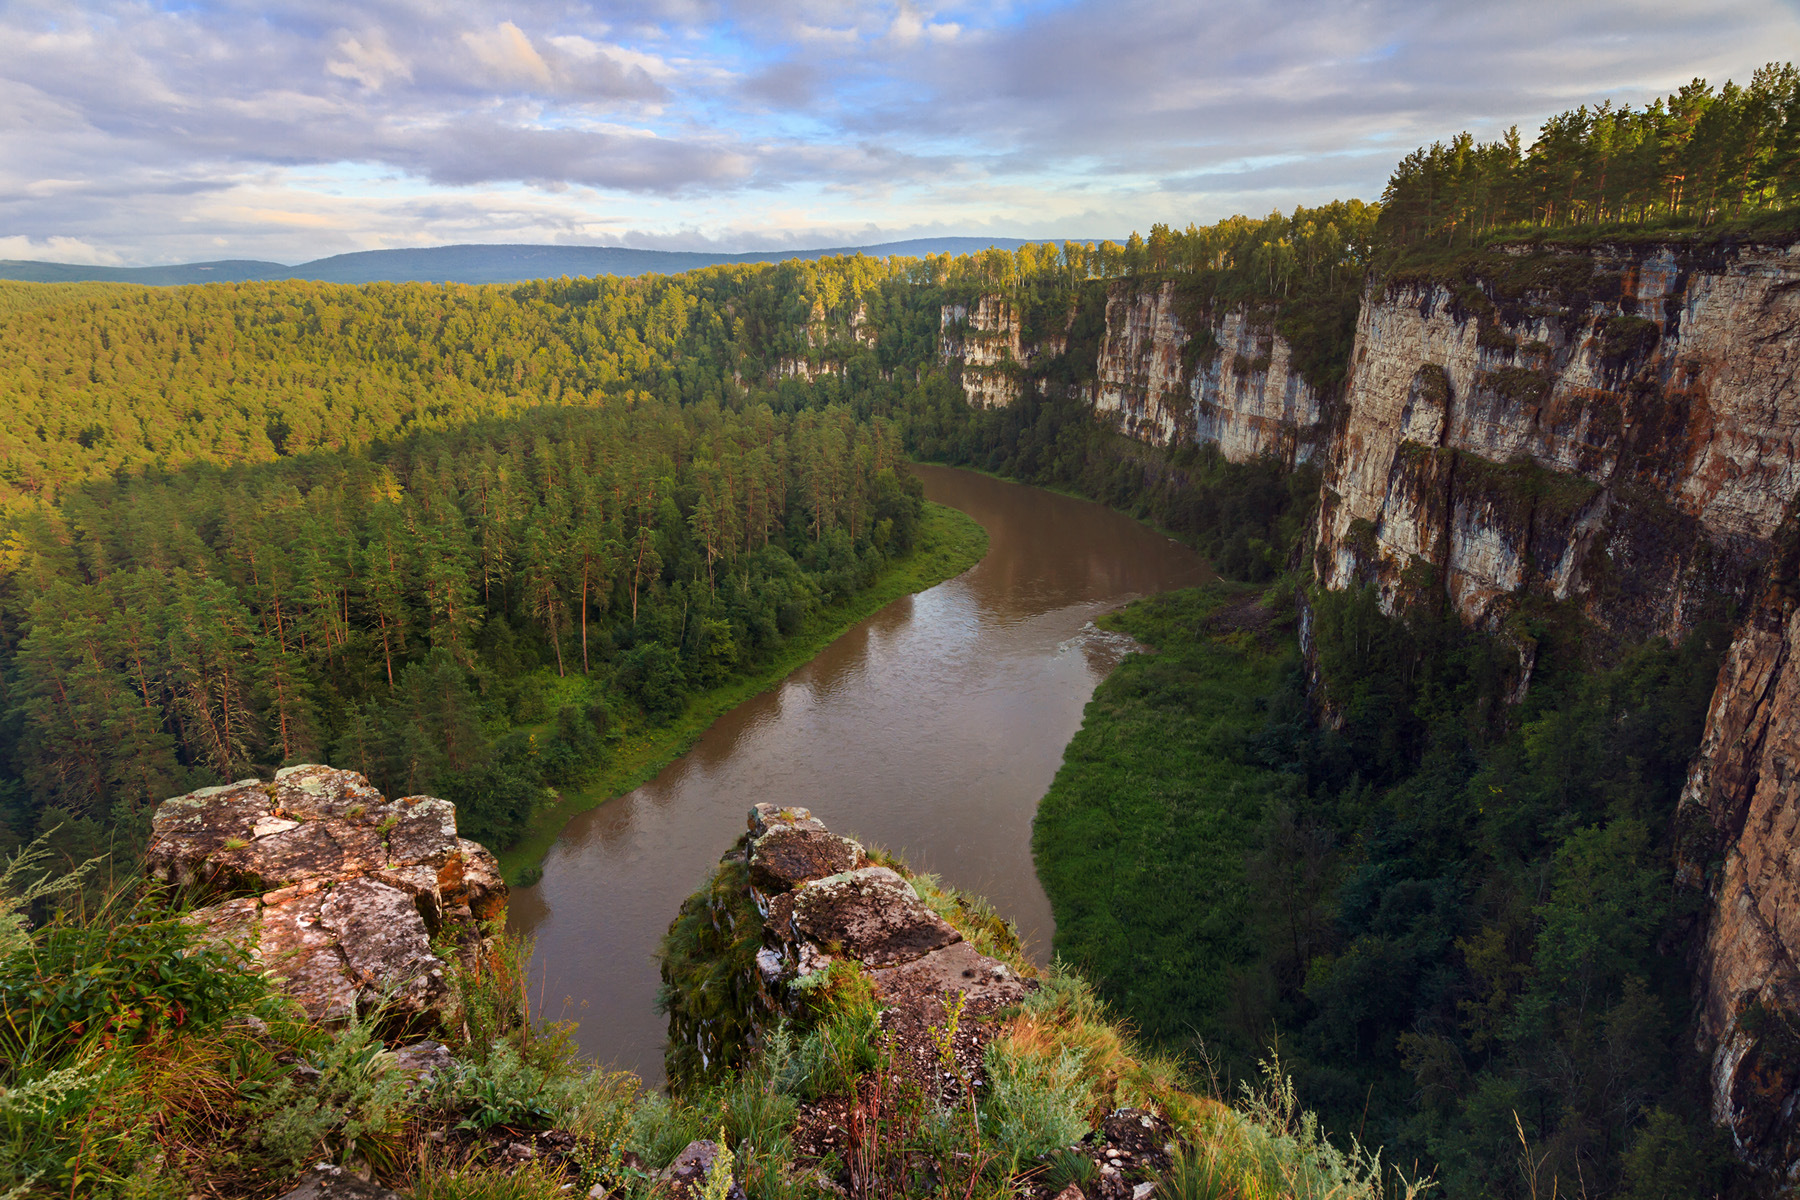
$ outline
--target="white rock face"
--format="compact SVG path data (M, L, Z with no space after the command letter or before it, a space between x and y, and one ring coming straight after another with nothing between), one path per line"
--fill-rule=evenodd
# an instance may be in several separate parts
M1197 373L1188 390L1195 406L1194 440L1218 445L1228 461L1241 462L1268 455L1290 464L1312 461L1320 452L1327 412L1321 395L1292 367L1290 345L1269 327L1253 324L1242 310L1232 310L1213 327L1219 350L1210 363Z
M1124 433L1163 446L1193 430L1194 423L1192 400L1183 384L1182 352L1190 337L1175 314L1175 285L1167 283L1148 293L1127 285L1112 288L1106 307L1106 335L1098 358L1094 405L1099 414L1115 414Z
M1595 620L1624 634L1681 637L1720 588L1737 596L1800 485L1800 395L1793 376L1800 361L1800 252L1791 247L1750 247L1709 256L1663 248L1593 251L1594 277L1579 287L1498 296L1490 314L1477 313L1448 284L1404 284L1364 297L1344 403L1343 426L1328 448L1316 570L1330 588L1373 579L1390 608L1404 590L1403 571L1420 560L1437 569L1465 617L1495 622L1506 599L1523 588L1584 601Z
M944 305L940 317L940 357L947 363L960 361L962 386L970 405L983 408L1006 407L1023 395L1023 372L1028 358L1020 340L1021 324L1018 309L1011 301L996 295L979 296L972 310L965 305Z

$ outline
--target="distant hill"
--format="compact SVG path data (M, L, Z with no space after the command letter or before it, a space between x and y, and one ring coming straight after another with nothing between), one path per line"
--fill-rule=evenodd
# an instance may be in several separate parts
M856 254L875 256L975 253L994 246L1011 251L1027 243L1027 239L948 237L910 240L875 245L734 254L526 244L466 244L427 248L382 250L337 255L295 265L249 260L228 260L150 267L118 268L23 260L0 260L0 279L36 282L121 282L156 285L295 279L357 284L379 281L404 282L510 283L542 278L674 273L725 263L772 262Z

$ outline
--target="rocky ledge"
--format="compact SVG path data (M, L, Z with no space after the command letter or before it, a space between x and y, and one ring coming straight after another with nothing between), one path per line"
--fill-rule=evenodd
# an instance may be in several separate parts
M447 996L444 961L432 950L433 939L465 944L481 938L480 922L500 915L508 893L493 855L477 843L457 836L454 805L428 795L387 799L360 773L308 764L281 769L270 782L250 779L165 800L154 815L147 869L155 879L194 889L211 902L190 915L215 938L242 942L316 1021L333 1022L380 1007L390 1016L405 1018L436 1014Z
M933 911L901 873L875 862L856 841L833 834L807 810L760 803L750 810L748 835L738 849L748 865L749 893L763 919L763 946L756 958L761 993L775 1008L792 1011L796 990L804 990L808 977L843 959L863 968L897 1024L928 1027L942 1020L943 999L961 992L966 1011L978 1015L1018 1001L1034 986L999 960L977 952L954 927Z

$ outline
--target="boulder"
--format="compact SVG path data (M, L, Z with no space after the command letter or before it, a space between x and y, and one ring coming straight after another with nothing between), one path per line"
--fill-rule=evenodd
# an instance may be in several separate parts
M950 993L963 992L967 1003L986 1012L1020 1002L1031 991L1031 984L1000 961L979 953L971 944L960 940L898 966L873 971L870 976L877 995L888 1003L921 1005Z
M166 800L155 813L147 869L157 879L197 889L217 902L189 914L211 940L244 942L316 1021L337 1021L379 1005L396 1017L434 1013L447 995L446 964L430 950L433 935L448 934L459 943L479 942L479 922L500 915L507 893L496 860L483 846L457 836L454 805L426 795L388 800L360 774L317 765L282 768L271 782L247 780Z
M827 827L812 815L807 808L795 806L782 806L764 802L753 805L748 814L748 833L752 840L759 838L772 829L780 827L791 827L823 832Z
M708 1177L715 1163L723 1154L730 1163L730 1153L711 1140L697 1140L689 1144L663 1172L659 1173L658 1180L670 1186L674 1194L684 1200L698 1200L704 1194ZM745 1193L734 1178L727 1195L729 1200L745 1200Z
M868 867L845 872L806 885L796 893L791 924L798 934L827 955L851 957L872 968L896 966L961 940L959 933L923 903L910 883L896 872L886 867Z
M823 830L815 830L795 825L781 825L769 829L751 842L748 860L751 885L765 895L788 891L799 885L855 869L863 859L862 847L855 842Z

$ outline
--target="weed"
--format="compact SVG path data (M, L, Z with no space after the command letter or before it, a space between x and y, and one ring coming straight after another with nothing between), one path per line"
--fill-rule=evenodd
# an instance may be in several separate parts
M556 1167L541 1161L533 1161L517 1167L506 1165L454 1165L428 1160L410 1182L413 1200L536 1200L565 1193L567 1181Z
M407 1097L408 1081L381 1042L374 1037L374 1023L353 1017L346 1026L321 1040L309 1065L318 1077L306 1087L291 1074L275 1085L258 1105L257 1143L263 1157L277 1169L292 1170L320 1155L362 1158L378 1166L391 1166L395 1160L396 1135Z
M1065 1148L1048 1155L1045 1161L1046 1165L1042 1180L1053 1192L1060 1193L1071 1185L1085 1189L1099 1177L1099 1168L1095 1160L1085 1154ZM1179 1197L1175 1200L1191 1200L1187 1197Z

